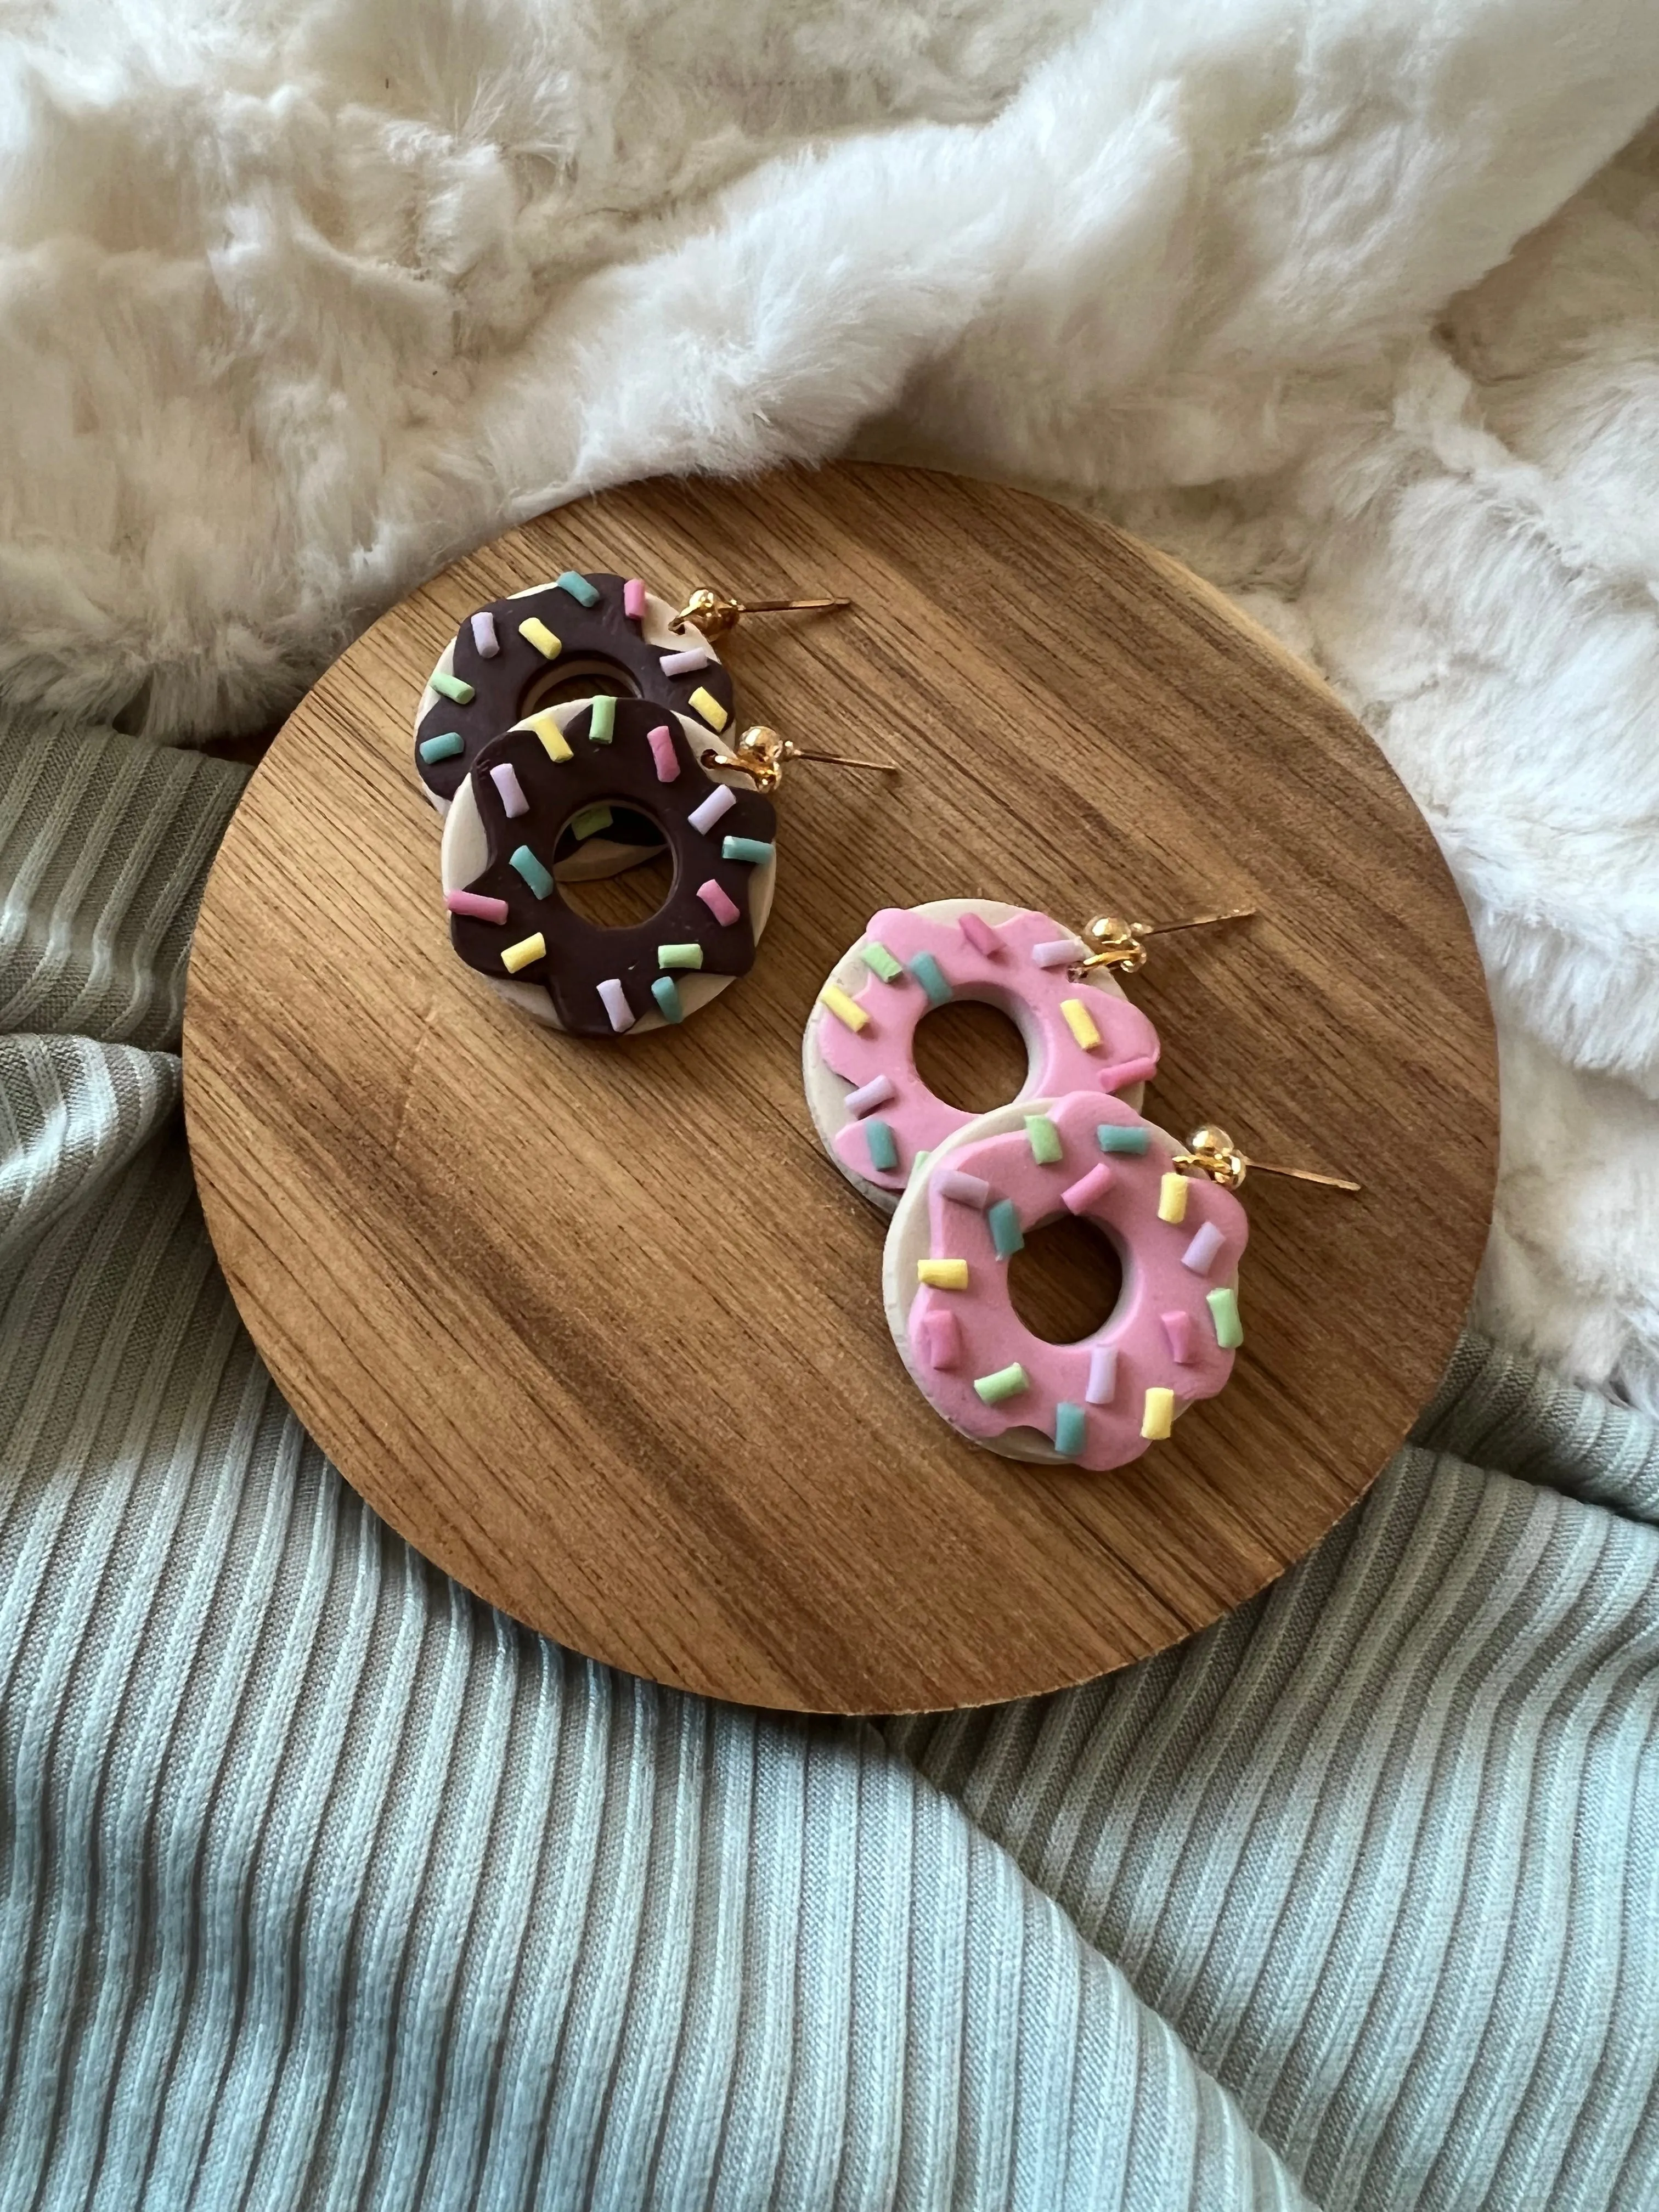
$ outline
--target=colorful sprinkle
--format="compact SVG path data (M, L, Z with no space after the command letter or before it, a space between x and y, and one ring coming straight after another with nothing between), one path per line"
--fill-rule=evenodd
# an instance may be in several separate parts
M717 733L724 729L729 718L727 712L705 687L699 686L690 696L688 703Z
M1074 1215L1085 1213L1109 1190L1114 1182L1113 1170L1103 1160L1091 1169L1085 1176L1061 1193L1061 1203Z
M1175 1398L1172 1389L1164 1387L1152 1387L1146 1391L1140 1435L1145 1441L1159 1441L1168 1439L1171 1432L1174 1416Z
M969 911L957 916L957 929L970 949L985 957L995 957L1002 948L1001 941L993 928L977 914Z
M671 1024L678 1024L684 1018L684 1011L677 984L672 976L665 975L655 979L651 987L652 995L664 1018Z
M997 1257L1005 1261L1023 1249L1024 1242L1017 1208L1012 1200L1005 1199L998 1201L988 1208L986 1218Z
M1243 1335L1236 1291L1231 1288L1220 1288L1206 1293L1206 1302L1212 1316L1218 1346L1224 1350L1235 1350L1243 1346Z
M657 949L657 962L659 968L679 969L702 969L705 953L700 942L660 944Z
M517 974L525 968L544 958L547 953L544 933L538 932L504 949L501 956L502 967L510 974Z
M1076 1042L1085 1051L1095 1049L1101 1042L1100 1033L1089 1011L1079 999L1073 998L1060 1001L1060 1011Z
M1111 1404L1116 1391L1118 1356L1116 1347L1097 1344L1091 1350L1088 1377L1085 1395L1086 1402L1091 1405Z
M940 1290L963 1291L969 1287L969 1266L965 1258L925 1258L917 1262L918 1280L921 1285Z
M726 860L760 866L770 861L775 856L775 848L771 842L743 836L726 836L722 842L722 858Z
M449 912L497 926L504 926L508 919L508 906L504 900L465 890L451 890L444 893L446 907Z
M553 878L538 858L526 845L521 845L509 856L509 864L538 899L548 899L553 893Z
M528 811L528 804L514 767L505 763L490 769L489 776L501 799L504 812L508 819L516 818Z
M736 806L736 795L730 786L720 785L688 814L690 826L702 834L710 834L720 820Z
M1225 1242L1223 1232L1214 1222L1205 1222L1196 1232L1182 1255L1182 1265L1191 1272L1200 1275L1207 1273Z
M569 825L573 836L579 842L612 826L614 818L611 808L601 801L580 811L573 817Z
M1031 957L1034 963L1040 967L1051 969L1072 965L1086 957L1086 950L1079 940L1070 938L1040 944L1032 949Z
M1022 1364L1017 1362L994 1372L975 1379L974 1384L975 1392L985 1404L996 1404L1021 1394L1029 1388L1029 1379Z
M1176 1364L1185 1365L1192 1364L1194 1353L1193 1328L1191 1317L1185 1310L1172 1310L1161 1315L1160 1320L1170 1349L1171 1358Z
M664 723L647 732L647 743L651 751L658 781L665 783L675 781L681 773L681 764L669 726Z
M599 695L591 701L587 735L592 744L609 745L613 742L617 700L610 695Z
M925 1148L917 1151L913 1159L911 1174L913 1177L920 1177L933 1156L932 1149Z
M531 730L537 735L550 759L556 763L573 759L572 750L565 738L552 709L544 709L525 719L514 727Z
M708 666L713 657L706 646L700 646L663 654L660 658L661 672L666 677L676 677L696 672Z
M429 680L431 688L456 703L464 706L471 702L476 695L473 685L440 668L434 672Z
M643 580L632 578L624 580L623 597L624 615L627 619L637 622L643 620L647 609L647 592Z
M848 1093L842 1103L851 1117L858 1118L891 1101L896 1095L896 1087L890 1078L884 1073L872 1078L870 1081Z
M933 1369L948 1370L956 1365L961 1355L961 1334L957 1316L948 1309L938 1309L923 1316L921 1325L928 1366Z
M1149 1130L1144 1126L1127 1126L1109 1123L1097 1126L1097 1142L1102 1152L1112 1155L1145 1155L1149 1148Z
M469 618L475 647L481 657L488 659L496 657L500 651L500 642L492 611L486 609L476 612Z
M1085 1438L1085 1412L1083 1406L1066 1401L1060 1401L1055 1407L1054 1441L1055 1450L1065 1457L1075 1457L1083 1450Z
M952 997L952 988L933 954L927 951L915 955L908 963L911 975L922 987L931 1006L938 1006L948 1002Z
M464 750L465 741L459 733L444 732L422 741L418 748L419 755L422 763L429 764L459 755Z
M869 1015L852 997L839 986L831 983L825 986L820 995L820 1001L829 1012L855 1033L862 1031L869 1024Z
M1161 1221L1174 1224L1180 1224L1185 1218L1189 1186L1187 1178L1176 1170L1164 1172L1161 1179L1158 1218Z
M1034 1160L1040 1164L1054 1164L1060 1162L1063 1157L1063 1147L1058 1130L1051 1119L1043 1114L1025 1115L1024 1124L1030 1146Z
M878 1118L872 1118L863 1125L872 1168L879 1172L893 1172L897 1169L899 1158L896 1139L890 1123Z
M860 956L879 980L890 984L901 981L906 973L902 965L878 939L866 939L858 949Z
M614 1032L621 1033L631 1027L636 1019L620 979L613 978L601 981L598 986L598 994L605 1010Z
M520 635L550 661L557 658L562 649L562 641L540 618L532 617L518 625Z
M599 605L601 595L598 589L586 578L574 572L566 570L555 580L555 588L561 589L586 609Z
M939 1171L933 1185L944 1198L977 1211L984 1212L990 1201L990 1184L982 1179L961 1170L948 1168Z
M1100 1071L1097 1079L1099 1087L1106 1092L1116 1092L1133 1084L1150 1082L1157 1073L1158 1063L1155 1058L1143 1057L1109 1066Z
M718 882L711 878L699 887L696 895L708 908L718 922L727 927L739 920L739 909Z

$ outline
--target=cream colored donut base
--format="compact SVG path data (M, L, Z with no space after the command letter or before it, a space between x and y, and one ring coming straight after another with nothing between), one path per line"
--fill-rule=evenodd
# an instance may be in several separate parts
M884 1248L883 1290L885 1315L896 1346L914 1383L927 1395L915 1363L908 1330L909 1309L919 1290L917 1263L929 1255L931 1237L926 1193L933 1173L956 1151L985 1138L1023 1129L1026 1115L1050 1110L1054 1101L1036 1098L1017 1101L994 1109L954 1133L931 1153L920 1176L913 1174L895 1209ZM993 1438L955 1430L974 1445L1016 1460L1048 1465L1075 1466L1075 1462L1056 1451L1050 1438L1036 1427L1014 1427ZM1176 1152L1183 1149L1155 1124L1149 1123L1155 1138L1161 1137ZM1124 1255L1125 1293L1133 1256ZM1177 1400L1176 1419L1187 1409ZM1058 1207L1054 1218L1066 1218Z
M446 815L441 848L441 876L444 891L468 888L488 865L487 841L469 776L460 784ZM473 969L488 986L532 1018L555 1029L561 1029L544 986L504 978L498 981ZM697 971L676 974L679 998L687 1018L739 977ZM776 873L775 856L750 872L750 916L755 943L758 945L771 910ZM703 726L682 714L675 716L696 756L711 750L729 762L731 757ZM714 781L749 791L753 781L734 764L727 770L711 767L706 771ZM654 1006L619 1035L629 1036L670 1025ZM587 708L587 701L561 702L551 710L561 731ZM563 880L581 880L561 872Z
M851 1087L826 1064L817 1042L824 1021L834 1018L819 1000L815 1000L802 1036L802 1073L807 1103L817 1132L833 1164L862 1195L884 1212L892 1213L904 1194L895 1194L858 1176L835 1149L833 1138L852 1120L844 1105ZM965 912L974 912L993 927L1006 922L1025 909L1003 902L961 898L928 902L913 909L930 920L948 923ZM868 973L855 945L842 955L822 987L838 986L853 995L864 988ZM1083 986L1121 998L1127 997L1107 969L1089 971L1081 981ZM1117 1094L1138 1113L1144 1096L1144 1085L1135 1085ZM1022 1037L1030 1055L1032 1042L1022 1027ZM1036 1110L1028 1100L1018 1102L1024 1111ZM963 995L956 1003L979 1003ZM1018 1016L1010 1009L1010 1018L1018 1025Z

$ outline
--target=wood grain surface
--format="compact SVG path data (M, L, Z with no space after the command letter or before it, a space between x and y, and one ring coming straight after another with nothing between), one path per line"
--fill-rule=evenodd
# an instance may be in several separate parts
M285 1393L344 1474L412 1542L489 1601L586 1653L676 1686L769 1705L838 1711L929 1708L1035 1693L1122 1665L1200 1627L1280 1573L1351 1506L1401 1441L1451 1349L1484 1245L1494 1170L1496 1080L1488 1008L1464 912L1423 820L1371 743L1328 694L1172 563L1028 495L918 471L844 466L740 483L654 482L571 506L463 558L362 635L307 696L254 775L211 874L195 943L185 1033L188 1124L210 1228L245 1320ZM1162 1030L1164 1060L1146 1110L1177 1135L1216 1118L1260 1157L1358 1169L1361 1199L1254 1177L1241 1297L1248 1338L1231 1384L1134 1467L1107 1477L1031 1468L974 1448L936 1419L907 1379L882 1317L882 1222L820 1152L799 1086L799 1033L823 975L877 907L955 895L1007 898L1078 925L1103 907L1160 917L1255 902L1255 923L1164 944L1133 989ZM899 782L798 765L781 793L779 896L755 971L681 1028L606 1045L568 1039L522 1019L451 954L437 884L438 823L414 782L410 721L427 669L472 606L569 567L641 574L665 593L710 580L744 594L850 593L850 615L750 621L726 644L740 711L825 749L901 757ZM1007 1095L999 1036L959 1024L964 1091ZM1091 1252L1059 1238L1052 1310L1085 1310Z

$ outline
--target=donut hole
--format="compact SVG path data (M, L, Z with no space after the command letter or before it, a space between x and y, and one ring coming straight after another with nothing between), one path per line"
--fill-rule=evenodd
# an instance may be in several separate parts
M918 1074L931 1092L949 1105L969 1113L985 1113L1015 1098L1027 1081L1030 1056L1021 1030L1009 1014L991 1002L957 998L929 1011L918 1024L914 1037L913 1057Z
M641 696L638 685L621 665L607 659L562 656L559 660L534 675L520 698L517 714L520 720L550 707L582 701L599 695L628 699Z
M1111 1237L1090 1219L1066 1214L1028 1230L1024 1247L1007 1261L1009 1299L1018 1319L1033 1335L1048 1343L1073 1344L1094 1335L1111 1318L1122 1294L1124 1273L1121 1257Z
M558 896L566 906L595 928L611 930L634 928L649 921L666 905L673 885L674 866L658 826L647 815L619 801L609 802L610 822L594 824L595 803L573 815L562 828L554 845L555 866L577 852L591 838L641 848L640 859L618 873L585 879L558 878Z

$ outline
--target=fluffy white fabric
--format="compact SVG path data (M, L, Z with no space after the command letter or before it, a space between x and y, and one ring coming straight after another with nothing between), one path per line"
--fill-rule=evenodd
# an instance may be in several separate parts
M575 491L663 468L732 469L848 447L1004 475L1095 506L1184 555L1320 667L1363 716L1431 817L1474 911L1504 1036L1505 1154L1485 1318L1591 1380L1659 1404L1659 151L1636 135L1659 100L1659 9L1636 0L325 0L12 3L0 73L0 682L15 702L100 715L171 742L258 724L285 706L360 623L467 543Z

